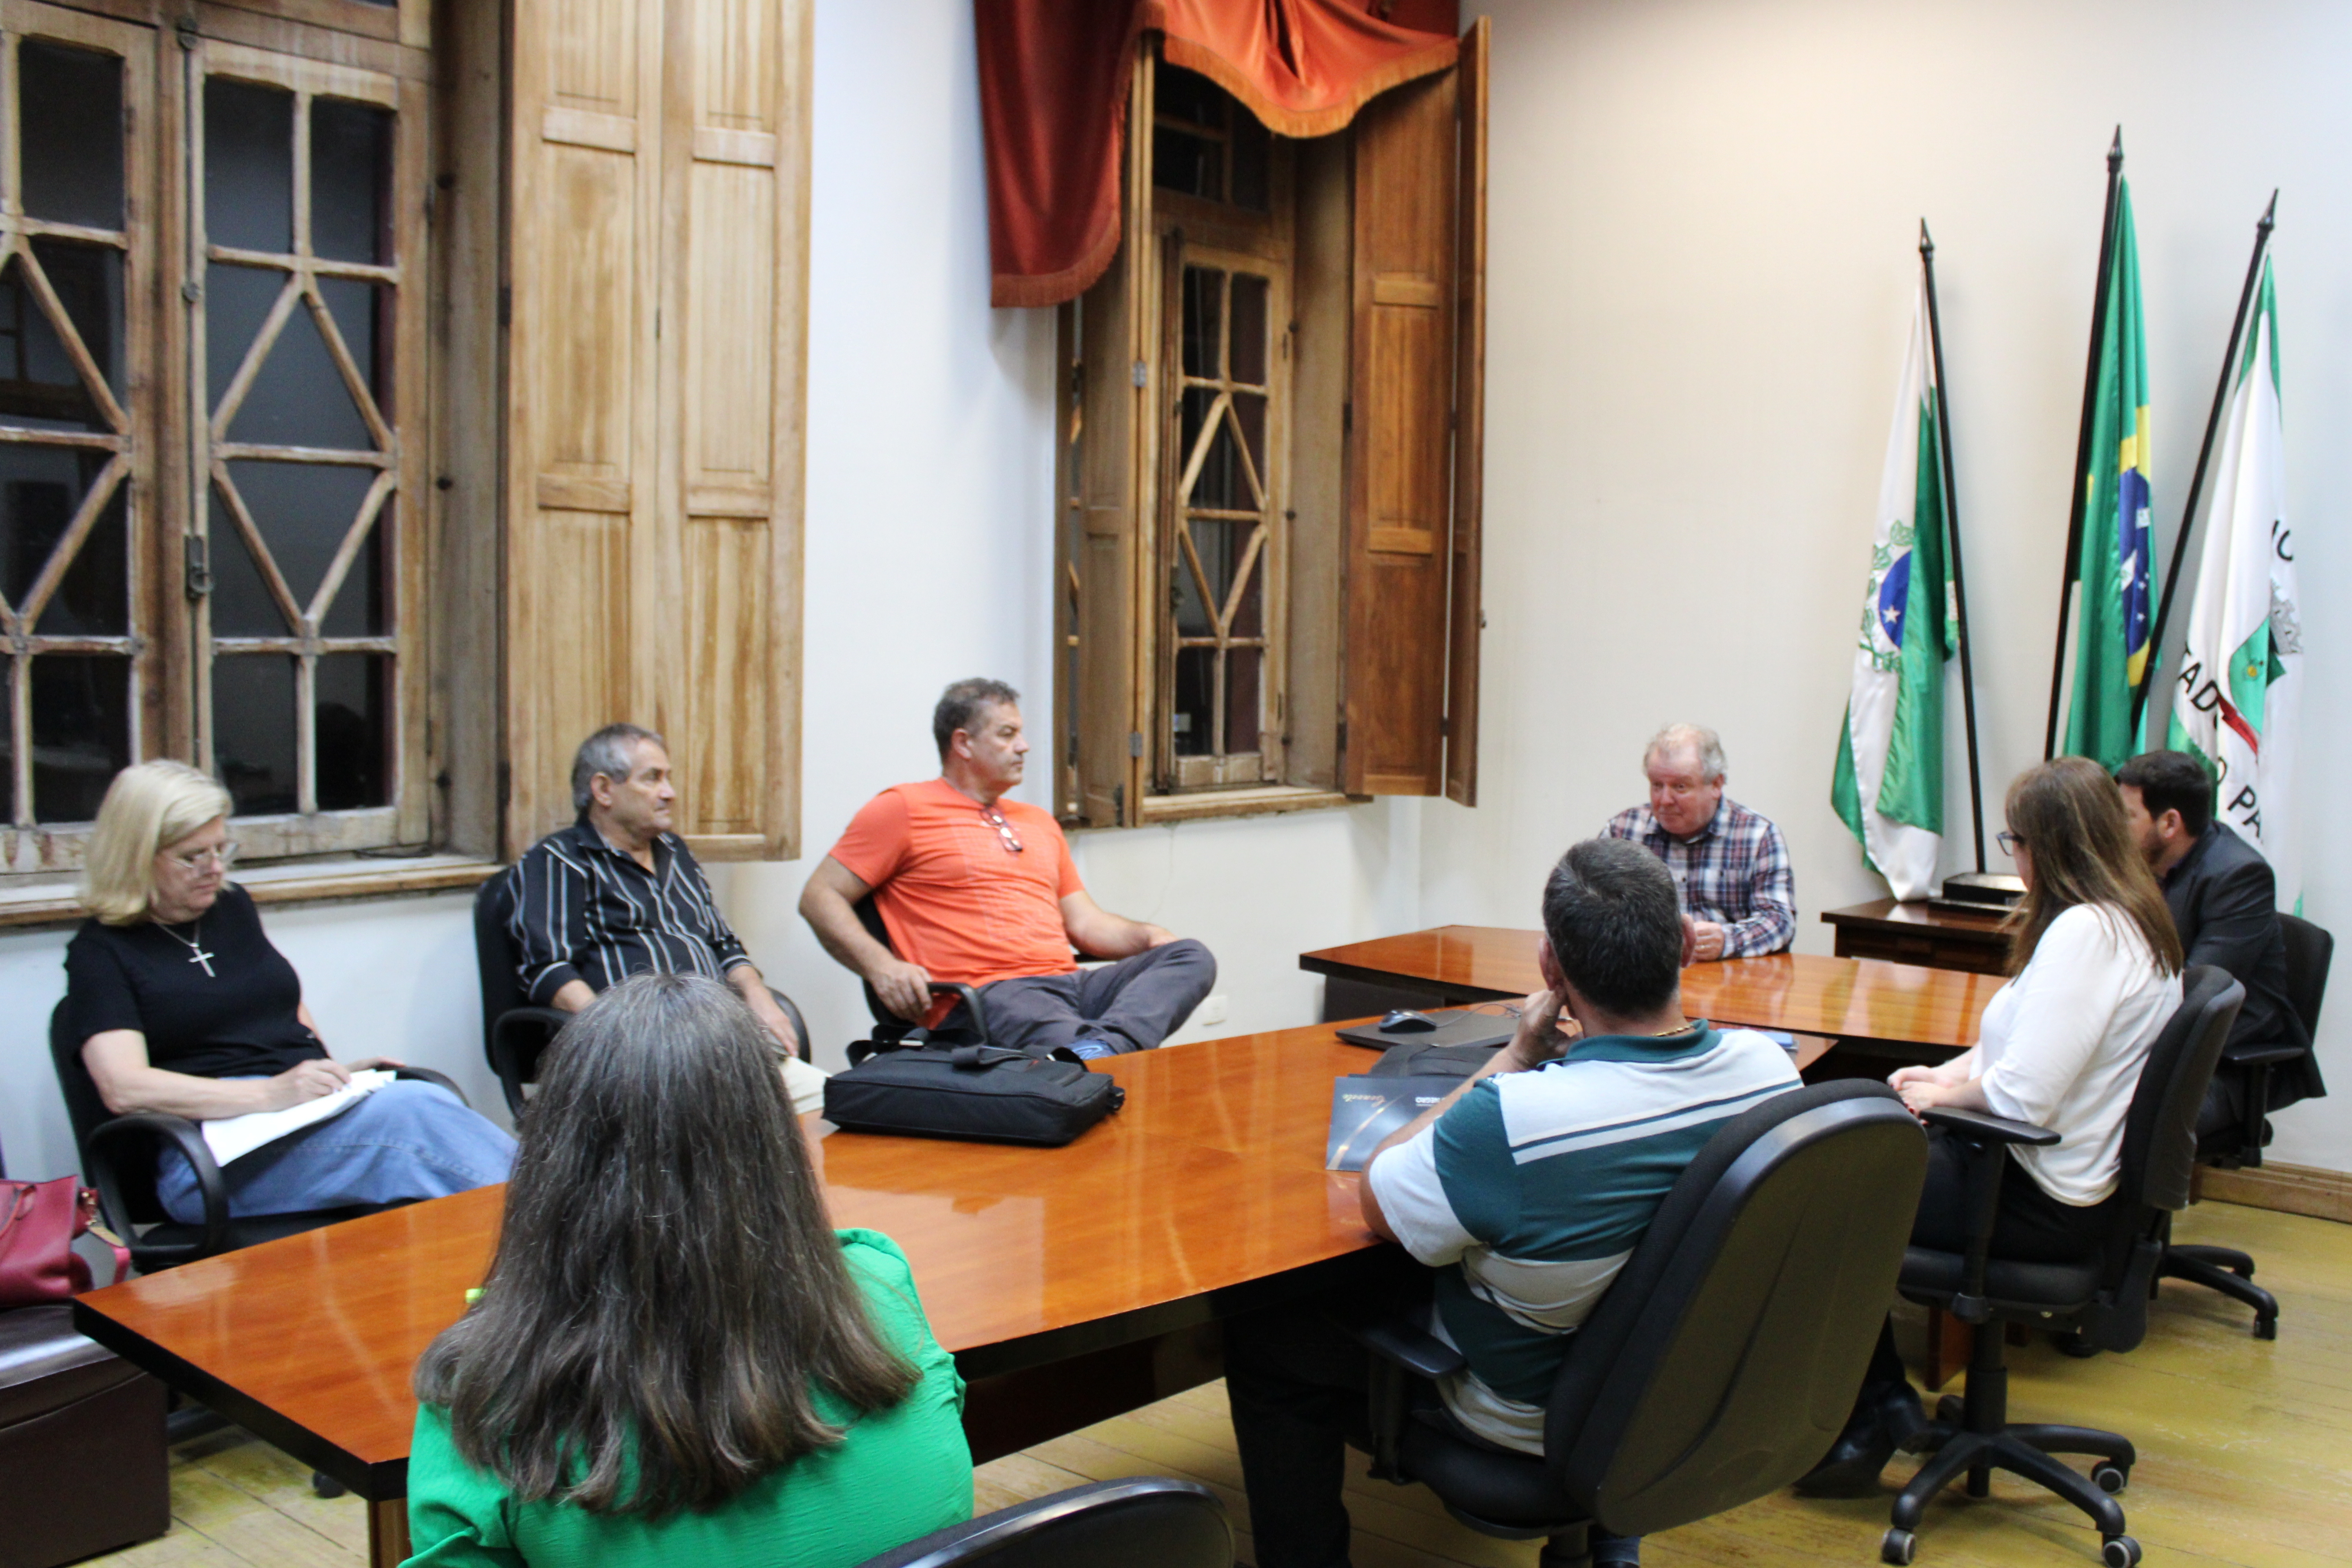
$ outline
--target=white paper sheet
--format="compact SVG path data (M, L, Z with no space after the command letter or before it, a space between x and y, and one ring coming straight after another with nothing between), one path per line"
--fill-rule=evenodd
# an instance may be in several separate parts
M216 1163L223 1166L267 1144L309 1126L341 1114L362 1098L395 1080L395 1071L371 1068L352 1072L350 1082L333 1093L282 1109L202 1121L202 1133Z

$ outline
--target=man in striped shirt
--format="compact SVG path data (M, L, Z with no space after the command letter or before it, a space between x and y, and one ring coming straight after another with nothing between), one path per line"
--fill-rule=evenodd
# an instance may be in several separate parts
M1527 999L1514 1039L1460 1088L1380 1145L1359 1188L1366 1224L1434 1271L1432 1331L1462 1350L1468 1367L1436 1390L1446 1415L1469 1436L1508 1449L1542 1454L1545 1405L1572 1336L1604 1295L1684 1169L1726 1121L1801 1082L1786 1050L1765 1036L1683 1017L1678 976L1692 942L1671 878L1640 846L1604 837L1574 846L1553 870L1546 889L1538 963L1548 989ZM1261 1568L1338 1568L1348 1561L1349 1524L1340 1495L1343 1436L1363 1420L1364 1352L1308 1304L1234 1320L1227 1332L1228 1386ZM1595 1548L1599 1563L1639 1561L1635 1542L1612 1540Z
M571 779L579 819L540 841L519 863L509 931L518 953L520 984L530 1003L575 1013L619 981L640 972L698 973L730 984L786 1054L784 1075L797 1112L814 1109L821 1100L824 1075L800 1058L805 1048L740 942L719 910L709 883L684 843L672 833L675 790L665 741L653 731L625 723L609 725L581 743Z
M1714 731L1679 723L1661 730L1645 750L1643 766L1650 786L1649 803L1618 814L1604 827L1605 836L1642 843L1666 866L1695 927L1695 958L1705 962L1782 952L1792 943L1796 922L1792 874L1785 840L1773 822L1724 796L1725 762L1720 742Z

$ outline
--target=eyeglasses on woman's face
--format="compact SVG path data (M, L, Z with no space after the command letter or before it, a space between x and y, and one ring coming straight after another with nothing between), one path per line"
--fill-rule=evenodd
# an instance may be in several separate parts
M189 873L201 873L216 868L225 870L232 865L241 847L236 841L225 841L219 845L184 852L163 851L160 857Z
M2012 831L2004 830L1996 834L1996 843L2004 854L2014 859L2025 841Z

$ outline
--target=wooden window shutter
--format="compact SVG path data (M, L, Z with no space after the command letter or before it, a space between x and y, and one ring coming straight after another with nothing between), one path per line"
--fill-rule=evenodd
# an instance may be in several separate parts
M1476 531L1475 476L1466 491L1473 511L1458 517L1455 504L1465 493L1455 471L1455 385L1464 318L1476 320L1479 255L1456 256L1464 237L1483 235L1483 216L1463 207L1479 193L1463 175L1483 163L1483 27L1465 42L1464 67L1403 85L1368 104L1354 124L1353 310L1346 540L1345 786L1350 794L1428 795L1447 792L1446 738L1450 600L1465 600L1472 620L1463 635L1475 639ZM1448 572L1465 544L1473 574L1456 589ZM1473 733L1465 752L1475 754L1475 697L1461 716ZM1474 398L1465 431L1475 442L1478 410ZM1465 149L1464 129L1475 124L1481 146ZM1475 779L1465 770L1460 789L1468 794ZM1475 660L1465 679L1475 695Z
M1122 245L1108 271L1079 301L1076 313L1079 342L1070 569L1075 595L1075 701L1063 704L1057 719L1076 723L1076 768L1080 821L1095 827L1139 823L1147 780L1150 689L1154 666L1147 642L1156 617L1148 613L1151 555L1146 525L1156 505L1160 422L1154 417L1160 377L1159 289L1151 274L1162 263L1152 236L1150 165L1153 71L1139 68L1132 76Z
M1457 94L1457 238L1456 245L1454 468L1445 742L1445 795L1459 805L1476 805L1480 651L1484 621L1482 599L1483 398L1486 331L1486 227L1490 18L1481 16L1462 38Z
M666 731L678 779L680 831L706 858L781 858L797 852L801 518L806 297L808 15L804 0L517 0L514 16L507 591L509 854L572 817L568 763L577 742L604 724L624 719Z

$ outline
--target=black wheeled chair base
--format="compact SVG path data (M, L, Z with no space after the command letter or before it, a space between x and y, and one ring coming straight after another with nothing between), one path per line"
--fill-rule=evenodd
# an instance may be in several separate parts
M2010 1423L1991 1431L1976 1431L1942 1418L1925 1424L1905 1446L1929 1457L1893 1503L1891 1526L1882 1542L1882 1560L1890 1563L1909 1564L1916 1546L1916 1534L1930 1502L1948 1485L1965 1475L1968 1496L1988 1497L1991 1470L2001 1469L2038 1485L2084 1511L2101 1532L2104 1560L2114 1568L2129 1568L2139 1561L2139 1547L2126 1533L2124 1511L2112 1496L2126 1487L2137 1455L2130 1441L2117 1434L2093 1428L2052 1424ZM2064 1453L2094 1455L2100 1460L2088 1478L2051 1456Z
M2252 1332L2257 1339L2276 1340L2279 1306L2273 1295L2251 1282L2255 1265L2250 1256L2235 1249L2211 1246L2174 1244L2167 1247L2158 1270L2160 1277L2177 1279L2208 1288L2252 1308L2256 1315Z

